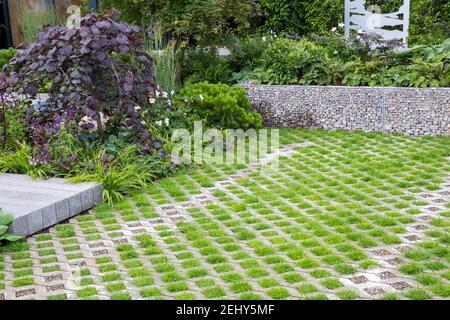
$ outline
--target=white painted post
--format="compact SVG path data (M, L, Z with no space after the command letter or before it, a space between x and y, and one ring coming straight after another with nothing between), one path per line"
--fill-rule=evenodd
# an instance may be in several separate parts
M406 48L408 45L409 26L410 10L410 0L404 0L404 5L403 3L404 8L403 23L403 42Z
M345 37L348 38L349 38L350 34L350 0L345 0L345 16L344 20L345 26Z
M366 0L345 0L345 36L347 39L350 35L350 30L357 30L361 29L364 32L379 34L384 40L402 40L405 47L407 46L410 12L410 0L403 0L403 4L398 11L390 13L372 12L370 9L366 8ZM401 31L398 29L390 30L385 27L389 27L389 26L402 27ZM377 7L379 12L379 6L372 6L370 7Z

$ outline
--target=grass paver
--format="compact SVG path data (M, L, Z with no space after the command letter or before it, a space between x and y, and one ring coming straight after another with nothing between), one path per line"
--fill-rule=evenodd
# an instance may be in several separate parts
M448 299L450 294L450 256L448 247L450 220L450 138L428 137L415 138L399 135L299 130L281 130L281 156L278 168L250 165L203 165L162 180L112 207L104 203L87 214L73 218L67 223L53 227L48 232L28 238L27 243L17 243L0 249L0 297L10 299L275 299Z

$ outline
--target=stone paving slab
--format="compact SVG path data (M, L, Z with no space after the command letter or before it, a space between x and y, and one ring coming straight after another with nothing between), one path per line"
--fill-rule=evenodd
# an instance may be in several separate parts
M63 179L57 178L53 178L46 180L34 180L30 177L25 175L9 174L0 175L0 208L5 212L13 214L15 219L10 228L11 232L18 235L29 236L87 210L102 202L102 193L103 189L100 184L93 182L87 182L76 184L69 184Z

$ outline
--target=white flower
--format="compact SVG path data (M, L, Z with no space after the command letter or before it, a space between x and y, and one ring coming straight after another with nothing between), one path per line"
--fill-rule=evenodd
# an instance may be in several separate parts
M156 101L156 99L152 98L150 99L149 100L150 104L154 104Z
M363 30L362 29L358 29L357 32L358 34L362 34L363 32Z
M156 97L159 97L160 96L160 92L158 91L156 91Z
M135 111L137 111L141 109L141 107L137 105L135 107Z
M166 126L170 126L169 125L170 122L168 118L165 118L164 123L165 121Z
M160 120L155 122L158 126L162 126L162 121Z
M345 27L345 24L344 23L340 23L337 25L341 28Z
M267 40L265 36L263 36L262 39L263 42L267 42L265 41Z
M174 94L175 96L175 91L173 89L171 92L172 97Z
M204 99L203 95L201 94L200 93L199 97L202 102Z
M337 30L336 26L335 28L334 26L331 30L331 32L336 32Z
M164 91L162 94L163 98L167 98L168 97L168 93Z

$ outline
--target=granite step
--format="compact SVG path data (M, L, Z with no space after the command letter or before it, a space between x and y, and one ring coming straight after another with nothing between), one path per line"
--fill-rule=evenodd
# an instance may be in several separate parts
M34 180L30 177L26 175L10 174L2 174L0 177L0 208L3 212L13 214L15 219L10 227L10 231L16 235L29 236L90 209L96 205L102 202L102 195L103 189L102 185L94 182L86 182L75 184L69 184L64 179L58 178L52 178L47 180L41 179Z

